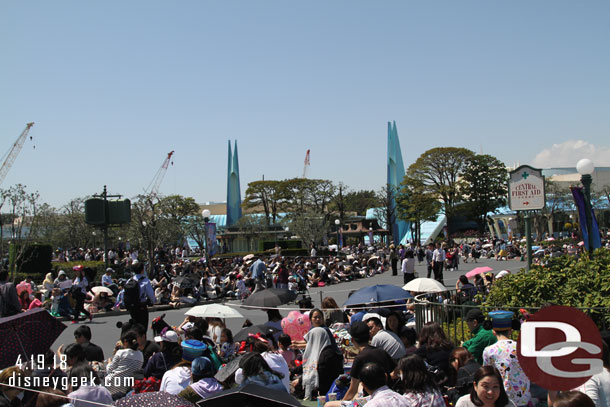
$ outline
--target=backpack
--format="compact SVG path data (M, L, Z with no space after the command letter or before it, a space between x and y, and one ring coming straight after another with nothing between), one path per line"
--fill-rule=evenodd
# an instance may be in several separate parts
M141 304L140 299L140 286L139 282L134 278L130 278L127 282L124 287L124 291L123 302L126 308L139 306Z

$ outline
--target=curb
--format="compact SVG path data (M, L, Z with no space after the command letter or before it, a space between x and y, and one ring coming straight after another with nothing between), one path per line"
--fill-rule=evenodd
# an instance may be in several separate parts
M195 303L191 304L184 304L177 308L167 305L160 305L152 306L148 307L149 313L153 312L173 310L185 308L191 308L198 305L203 305L217 303L222 302L218 300L208 300L206 301L199 301ZM92 319L104 317L118 316L122 315L129 314L129 311L125 309L119 309L121 310L105 311L99 312L91 314L92 315ZM55 317L59 321L72 321L72 317Z

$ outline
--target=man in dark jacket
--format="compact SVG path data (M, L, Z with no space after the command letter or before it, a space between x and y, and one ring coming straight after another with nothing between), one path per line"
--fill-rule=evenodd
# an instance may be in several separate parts
M90 328L86 325L82 325L74 331L75 342L80 345L84 350L87 361L92 362L90 361L104 362L104 356L102 348L90 342L92 336Z

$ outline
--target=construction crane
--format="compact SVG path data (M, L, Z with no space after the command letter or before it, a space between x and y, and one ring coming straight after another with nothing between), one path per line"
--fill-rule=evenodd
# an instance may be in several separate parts
M0 170L0 185L3 182L8 172L12 166L15 160L22 148L29 133L30 129L34 124L34 122L29 122L31 123L27 123L26 127L18 138L14 143L12 147L8 153L3 157L3 161Z
M308 149L305 157L303 171L302 178L306 178L307 175L307 171L310 165L310 150Z
M165 175L167 169L171 161L173 166L173 162L171 158L174 153L173 149L167 156L163 162L161 166L155 175L153 179L149 185L146 190L146 195L150 195L155 196L158 194L158 190L163 179Z

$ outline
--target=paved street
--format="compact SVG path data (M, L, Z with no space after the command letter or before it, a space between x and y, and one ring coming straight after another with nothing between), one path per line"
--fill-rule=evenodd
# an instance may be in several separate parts
M343 283L322 288L311 288L309 292L315 306L320 306L320 292L323 297L332 296L340 306L346 301L350 291L377 284L391 284L402 286L403 280L402 275L393 277L390 270L383 274L367 279L361 279L347 283ZM102 347L106 358L111 357L115 342L119 339L120 331L116 326L117 321L128 322L129 314L124 315L94 318L93 323L87 323L92 331L92 342ZM493 267L495 274L504 268L514 273L525 267L525 263L517 260L503 261L480 259L478 263L461 263L459 271L444 271L445 286L453 288L459 276L476 267L483 266ZM184 314L188 308L151 313L150 320L161 314L166 313L165 320L172 325L178 325L184 320ZM260 310L256 310L239 308L239 312L256 324L263 323L267 320L266 313ZM54 351L62 343L68 344L74 341L73 332L82 322L73 325L68 322L68 327L53 345ZM233 320L229 319L226 324L234 334L240 329L245 320L239 319ZM420 265L416 265L416 271L420 277L426 277L426 266L424 262ZM239 301L231 301L226 304L239 306ZM294 303L287 308L295 308ZM153 335L149 329L149 338ZM282 312L284 316L288 313Z

